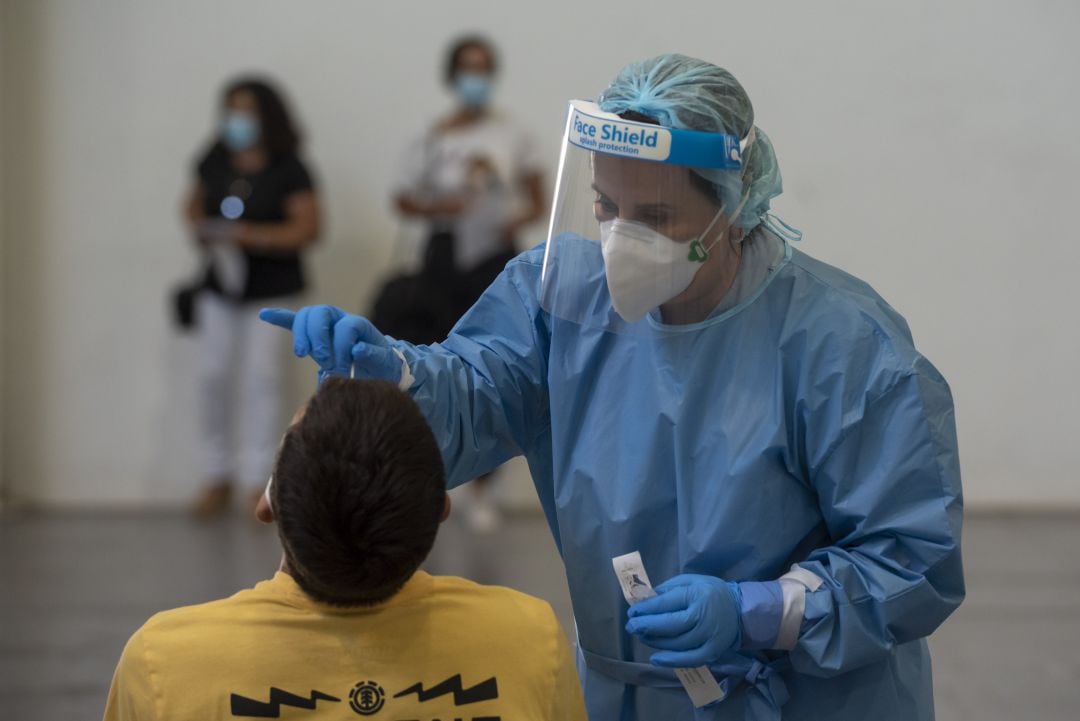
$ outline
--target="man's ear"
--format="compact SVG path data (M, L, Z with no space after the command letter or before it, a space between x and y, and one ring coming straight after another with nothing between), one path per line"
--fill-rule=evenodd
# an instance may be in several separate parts
M266 493L260 497L255 509L255 517L261 522L269 524L274 522L274 514Z
M442 513L440 517L440 523L446 521L449 517L451 511L452 505L451 500L449 494L445 494L444 507Z

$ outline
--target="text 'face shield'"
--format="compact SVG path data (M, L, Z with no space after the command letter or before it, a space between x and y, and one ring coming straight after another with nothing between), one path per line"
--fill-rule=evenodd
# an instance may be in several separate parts
M745 145L734 135L679 130L623 119L584 101L572 101L567 119L544 264L541 293L542 306L555 317L609 330L625 330L662 304L710 303L710 280L730 271L732 249L727 240L730 221L740 210L725 208L721 197L741 197L741 172Z

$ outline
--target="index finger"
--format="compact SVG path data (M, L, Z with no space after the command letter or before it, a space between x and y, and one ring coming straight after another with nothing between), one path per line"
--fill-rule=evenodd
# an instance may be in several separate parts
M296 313L290 310L283 308L262 308L259 313L260 320L287 330L292 330Z
M631 618L638 618L642 616L682 611L690 606L684 587L678 587L653 597L639 602L630 607L627 615Z

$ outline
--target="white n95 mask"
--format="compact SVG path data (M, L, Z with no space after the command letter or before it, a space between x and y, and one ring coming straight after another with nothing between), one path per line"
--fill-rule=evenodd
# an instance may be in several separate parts
M606 278L614 309L625 321L633 323L642 319L648 312L685 291L717 242L728 234L726 230L707 248L701 243L725 211L722 206L707 227L700 235L687 241L677 242L648 226L637 222L619 219L600 222L601 242Z

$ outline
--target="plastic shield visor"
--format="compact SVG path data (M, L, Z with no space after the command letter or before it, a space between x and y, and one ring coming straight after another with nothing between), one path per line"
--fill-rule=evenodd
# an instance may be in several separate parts
M708 290L713 279L719 284L727 264L738 261L728 237L730 220L739 210L725 208L721 197L741 197L742 158L748 143L733 135L681 130L622 119L587 101L571 101L565 128L541 283L541 306L554 316L581 324L613 330L629 330L650 315L660 320L659 306L715 303Z

